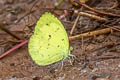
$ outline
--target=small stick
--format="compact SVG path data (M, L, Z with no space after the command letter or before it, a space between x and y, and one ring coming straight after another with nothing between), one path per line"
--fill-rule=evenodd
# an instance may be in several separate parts
M102 18L102 17L91 14L84 12L79 12L76 10L73 12L77 14L80 16L84 16L89 17L93 19L94 19L105 22L107 19L106 18Z
M71 36L73 32L78 21L80 16L78 15L75 21L71 30L70 34Z
M120 17L120 15L119 14L115 14L107 12L104 12L96 10L93 8L92 8L84 3L79 2L75 1L74 0L75 3L81 5L90 10L100 14L111 16L116 17Z
M112 28L107 28L103 29L94 31L81 34L73 36L70 36L69 39L70 41L82 38L82 37L86 38L84 37L88 37L96 35L103 34L111 32Z
M79 14L76 19L70 32L70 36L72 36L72 34L76 26L78 21L79 21L79 18L81 18ZM83 5L80 9L81 12L83 9ZM74 12L75 14L75 11Z
M105 42L103 42L98 46L94 46L93 49L89 50L86 50L86 52L88 52L92 53L101 49L103 49L103 48L112 46L120 44L120 43L107 42L103 41Z
M109 9L113 9L117 7L118 7L119 3L118 4L118 0L115 0L115 1L112 7L108 8L109 11Z
M83 36L81 41L82 45L81 43L82 52L81 50L81 55L84 54L85 50L84 43L84 39Z
M4 25L0 23L0 29L4 31L10 35L18 40L20 40L20 38L15 35L7 29L6 29Z
M120 59L120 56L99 56L97 57L96 57L92 59L89 60L91 61L99 61L111 59Z
M21 43L15 46L7 51L1 55L0 54L0 59L1 59L10 53L19 48L28 43L28 40L26 40Z
M103 9L104 11L104 9L108 10L113 9L117 7L118 7L118 0L115 0L114 4L109 8L100 7L96 7L93 9L99 9L97 10Z

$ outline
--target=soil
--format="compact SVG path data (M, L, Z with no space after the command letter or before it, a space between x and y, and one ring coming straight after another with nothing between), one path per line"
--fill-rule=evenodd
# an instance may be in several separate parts
M61 67L62 61L60 61L54 64L52 64L48 66L39 66L33 62L28 52L27 44L9 54L0 60L0 80L120 80L120 43L119 45L120 39L120 34L119 30L113 30L111 33L100 35L90 37L72 41L70 41L70 45L74 48L73 49L71 53L77 57L70 57L70 59L66 59L64 62L63 68L62 65ZM8 34L6 33L2 30L0 30L0 56L4 52L23 41L24 40L30 37L34 28L36 22L43 13L47 11L51 12L57 16L58 17L64 14L64 10L55 10L55 4L59 0L5 0L0 0L0 22L2 22L8 30L9 30L13 33L21 38L21 40L17 40L12 37ZM119 26L120 24L120 19L115 17L110 17L102 15L99 15L108 19L108 21L106 22L99 22L98 20L94 20L90 18L81 16L79 20L73 33L73 35L74 35L90 31L101 29L106 27L101 25L114 26ZM68 33L69 34L73 25L73 23L75 20L77 16L71 12L68 11L71 9L75 9L79 10L81 8L73 6L68 0L64 0L64 2L57 8L62 9L67 9L69 14L70 12L71 14L66 16L65 18L61 19L61 21L64 25ZM94 0L96 1L89 0L90 3L88 5L95 8L101 8L100 11L107 11L112 12L119 15L120 11L119 4L117 5L119 6L112 9L106 10L109 8L113 6L116 0ZM34 12L24 16L26 14L30 11L31 7ZM83 8L83 11L88 11L87 9Z

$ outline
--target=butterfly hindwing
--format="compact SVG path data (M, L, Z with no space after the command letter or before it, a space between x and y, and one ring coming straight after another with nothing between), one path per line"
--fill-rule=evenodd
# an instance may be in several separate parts
M35 62L36 63L39 65L48 65L56 62L59 61L68 56L69 50L69 42L68 37L63 25L62 24L55 16L50 13L46 12L48 13L46 13L40 17L40 18L37 23L35 27L34 33L31 37L28 45L29 51L30 54L32 58Z

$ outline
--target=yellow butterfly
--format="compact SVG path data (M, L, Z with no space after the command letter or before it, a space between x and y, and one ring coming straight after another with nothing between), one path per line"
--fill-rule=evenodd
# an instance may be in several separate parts
M55 16L48 12L47 12L43 14L38 21L35 27L34 33L30 38L28 45L28 49L31 57L35 62L37 64L43 66L51 64L57 62L66 58L67 58L70 53L69 43L68 36L66 30L65 30L63 25Z

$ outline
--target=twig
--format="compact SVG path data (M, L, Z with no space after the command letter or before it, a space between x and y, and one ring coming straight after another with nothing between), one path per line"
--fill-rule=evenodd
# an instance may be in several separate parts
M0 29L4 31L10 35L18 40L20 40L20 38L19 37L15 35L7 29L5 27L1 22L0 24Z
M110 27L113 29L120 32L120 30L119 26L113 26L115 27Z
M80 16L78 15L75 21L71 30L70 34L71 36L73 32L78 21Z
M107 12L98 11L93 8L92 8L84 3L79 2L75 1L74 0L75 3L81 5L90 10L100 14L111 16L116 17L120 17L120 15L119 14L115 14Z
M28 43L28 40L26 40L21 43L15 46L4 53L0 56L0 60L1 59L10 53L19 48Z
M37 0L32 6L30 10L28 11L31 12L33 8L39 1L40 0Z
M79 14L76 19L70 32L70 36L72 36L73 30L74 32L75 26L76 26L79 19L80 18L81 18ZM83 9L83 5L80 9L81 12ZM74 13L76 12L75 10Z
M84 54L85 50L84 43L84 39L83 36L81 41L82 45L81 43L82 52L81 50L81 55Z
M108 8L109 9L113 9L117 7L118 5L118 0L115 0L115 1L112 7Z
M112 4L114 5L109 8L99 7L95 7L95 9L102 10L100 9L106 10L110 10L115 8L118 7L118 0L115 0L114 4Z
M100 56L90 59L90 61L98 61L111 59L120 59L120 56Z
M107 19L106 18L102 18L102 17L91 14L84 12L79 12L76 10L73 12L81 16L86 16L91 18L94 19L105 22Z
M89 32L77 35L73 36L70 36L69 39L70 41L82 38L83 37L84 38L96 35L103 34L111 32L111 29L113 28L106 28L104 29L98 30L91 32Z
M102 43L98 46L92 47L94 48L90 50L86 50L86 54L88 52L92 53L99 50L104 48L107 47L111 47L115 45L120 44L120 43L107 42L103 41L105 42Z

